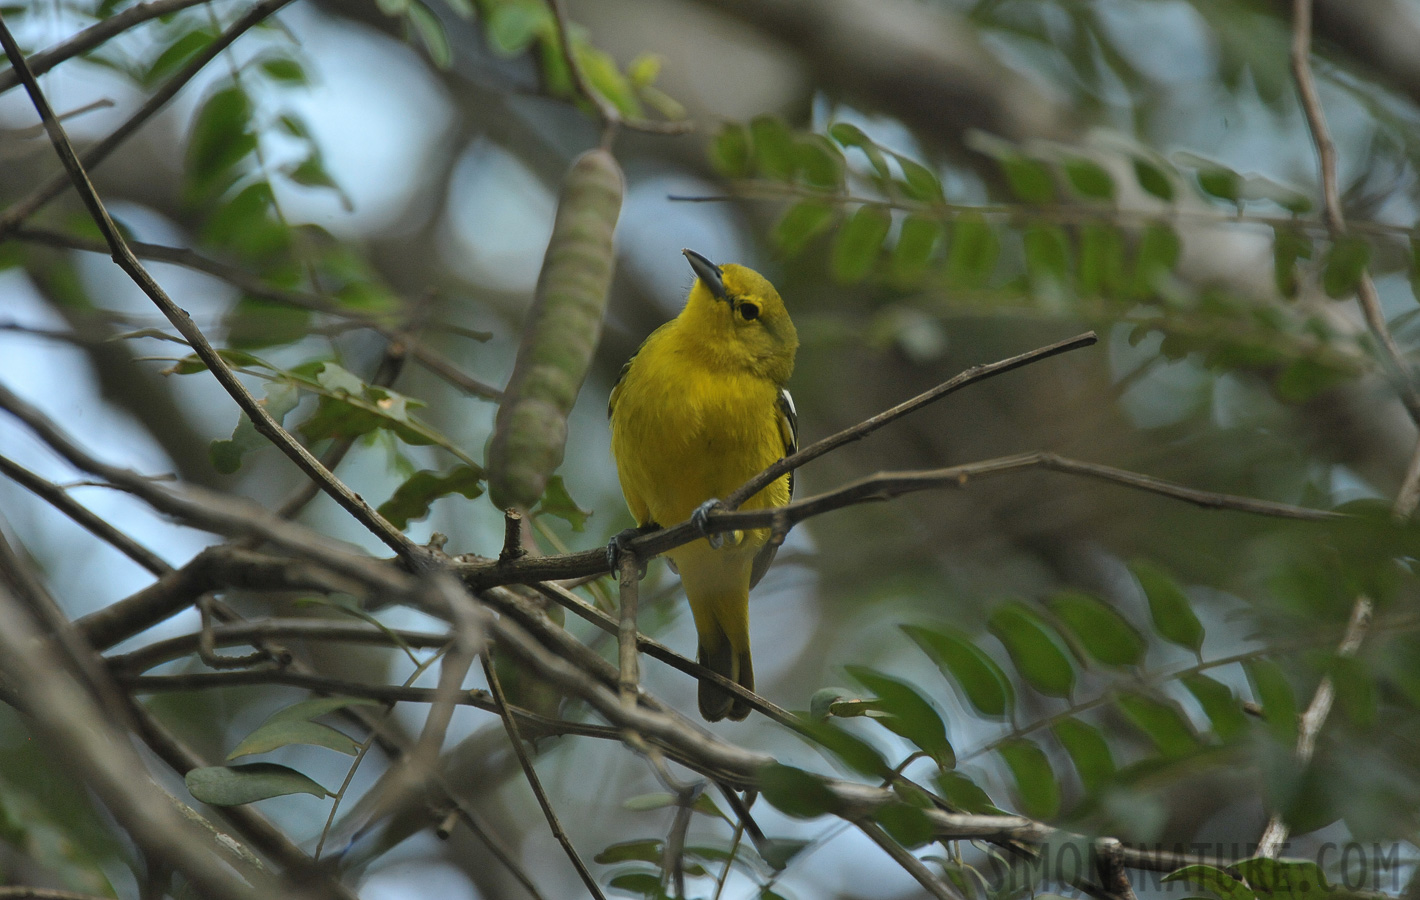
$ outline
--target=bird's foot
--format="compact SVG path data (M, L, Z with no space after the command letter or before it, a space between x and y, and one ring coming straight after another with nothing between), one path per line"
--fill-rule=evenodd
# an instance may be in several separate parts
M711 498L700 505L691 515L690 522L706 539L712 549L718 549L726 542L723 533L712 533L709 529L708 517L710 513L723 510L724 506L719 499Z
M606 549L606 556L609 568L612 574L618 576L622 557L629 551L628 544L634 539L659 528L654 522L646 525L623 530L611 538ZM644 578L647 570L646 561L638 559L638 579Z

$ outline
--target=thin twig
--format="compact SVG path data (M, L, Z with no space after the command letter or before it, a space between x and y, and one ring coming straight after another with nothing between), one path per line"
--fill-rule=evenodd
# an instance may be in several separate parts
M891 422L972 384L1057 355L1093 345L1099 340L1092 331L996 362L974 366L934 388L826 438L820 440L774 463L722 500L726 508L734 510L778 478L843 445L859 440Z
M1346 232L1337 174L1337 153L1325 117L1310 65L1312 29L1312 0L1293 0L1293 24L1290 57L1291 67L1309 130L1317 150L1323 199L1324 218L1332 239L1341 239ZM1387 324L1374 283L1368 271L1363 270L1357 285L1357 298L1369 330L1379 346L1380 359L1413 421L1420 427L1420 393Z
M1097 873L1109 900L1138 900L1125 868L1122 842L1112 837L1101 837L1094 842L1094 847Z
M414 563L422 558L419 549L362 498L332 474L272 416L235 375L184 309L179 308L143 267L112 220L62 126L57 119L8 28L0 18L0 41L27 91L72 182L108 244L115 262L151 299L186 340L252 422L258 432L275 444L352 516L400 556ZM286 0L271 0L278 5Z
M1307 708L1300 719L1296 756L1299 765L1304 768L1309 764L1314 754L1318 736L1329 715L1334 699L1334 682L1329 674L1322 677ZM1355 601L1345 635L1336 652L1337 658L1351 658L1355 656L1369 631L1373 612L1373 603L1368 597L1361 596ZM1273 813L1259 842L1257 855L1276 858L1279 854L1288 836L1288 826L1279 813Z
M0 472L45 501L97 537L109 544L152 574L160 576L173 570L164 560L72 498L65 489L45 479L5 457L0 455Z
M261 0L236 20L219 36L189 60L182 68L145 100L138 110L110 134L87 150L82 159L84 168L91 168L107 157L171 99L214 59L237 39L288 4L293 0ZM69 175L61 172L0 214L0 240L7 238L12 230L61 193L70 183ZM12 56L13 70L23 84L28 68L17 64ZM17 47L13 56L20 56Z
M1180 500L1208 509L1227 510L1300 521L1329 521L1345 519L1345 514L1228 494L1194 489L1114 467L1068 459L1052 453L1036 452L992 459L942 469L880 473L784 506L753 510L713 511L704 518L705 531L688 521L632 539L626 546L645 560L710 533L791 525L833 510L919 491L947 487L965 488L975 479L1037 468L1088 477ZM525 559L502 565L495 563L458 563L453 567L473 590L499 585L561 580L607 572L605 554L599 549L555 556Z
M405 332L391 327L379 317L366 314L318 293L274 287L243 269L214 260L190 249L136 241L128 245L140 259L170 263L219 278L255 297L276 303L336 317L358 327L370 329L391 341L406 344L410 355L432 373L464 393L485 399L498 400L502 392L466 374L445 356L417 341ZM103 242L38 228L18 227L8 235L13 239L87 252L108 254L108 247ZM489 340L490 333L461 327L449 322L439 322L440 331L480 341Z
M623 553L620 562L619 582L620 592L619 626L618 631L619 687L622 703L628 706L635 706L639 692L639 668L637 652L637 623L638 603L639 561L634 553Z
M481 657L483 669L518 761L554 836L561 845L590 894L598 900L606 900L603 893L562 827L556 813L547 797L522 740L520 732L493 664L486 652Z
M29 57L31 69L36 76L42 75L61 63L94 49L110 39L152 19L173 14L207 0L150 0L119 11L78 32L66 40L47 50L35 53ZM13 70L0 72L0 94L20 84L18 74Z
M694 130L694 123L689 121L658 121L626 116L608 99L598 92L586 76L573 48L570 25L563 0L548 0L552 13L563 55L577 91L595 107L604 125L603 146L608 147L618 127L623 126L633 130L665 135L678 135Z
M874 822L865 819L853 821L855 825L866 835L883 849L929 893L938 900L966 900L960 893L944 881L936 876L914 855L887 834Z

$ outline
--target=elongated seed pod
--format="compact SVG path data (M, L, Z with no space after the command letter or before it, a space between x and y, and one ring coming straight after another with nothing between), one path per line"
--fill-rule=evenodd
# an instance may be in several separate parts
M540 499L550 476L563 460L567 431L566 420L584 380L598 341L614 264L613 236L624 194L624 177L613 155L598 148L581 155L570 167L560 196L553 229L515 363L498 412L486 459L490 497L499 508L529 509Z

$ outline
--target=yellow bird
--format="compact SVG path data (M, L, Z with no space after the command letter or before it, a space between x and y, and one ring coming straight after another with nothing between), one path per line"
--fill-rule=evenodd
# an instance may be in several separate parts
M653 332L623 368L608 405L613 451L625 500L642 530L703 518L723 498L761 470L796 449L797 416L785 384L792 373L799 338L776 288L757 272L736 264L717 266L696 252L683 250L696 276L682 313ZM703 665L753 691L754 683L748 622L748 592L762 577L776 553L766 528L699 539L669 552L672 567L680 574L699 635L698 658ZM699 709L706 720L744 719L751 708L725 691L702 680L699 689ZM787 504L794 488L792 475L783 476L744 503L743 510ZM608 552L615 555L620 535Z

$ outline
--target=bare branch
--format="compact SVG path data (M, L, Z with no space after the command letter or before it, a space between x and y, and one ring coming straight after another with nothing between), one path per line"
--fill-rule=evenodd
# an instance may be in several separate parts
M843 445L859 440L889 423L969 385L1060 354L1095 344L1098 339L1093 331L1000 361L974 366L932 389L828 437L824 438L773 464L747 482L723 500L725 507L734 510L778 478Z
M164 560L69 496L67 491L5 457L0 456L0 472L50 504L100 539L106 542L154 575L162 575L173 570Z
M37 737L80 778L90 786L143 850L182 871L204 896L245 900L255 891L270 897L313 897L322 895L278 883L257 870L234 872L191 827L170 798L147 776L146 769L127 739L110 724L110 716L77 683L52 649L27 621L27 616L7 588L0 584L0 667L11 681L26 684L26 711Z
M114 261L143 290L181 334L256 427L257 431L278 447L341 506L401 557L411 561L420 558L420 549L358 495L337 478L271 416L233 372L185 311L176 305L136 258L107 212L63 128L59 123L7 27L0 19L0 41L23 82L33 104L44 123L54 146L91 216L109 245Z
M481 657L483 669L517 759L554 836L562 847L590 894L598 900L605 900L605 896L564 830L543 788L523 743L516 719L513 715L492 661L486 652Z
M938 900L964 900L963 896L951 886L931 872L923 862L883 831L881 827L869 820L858 820L853 823L866 835L883 849L929 893Z
M246 293L272 302L329 315L375 332L393 342L407 345L409 354L428 370L462 392L485 399L498 400L502 392L466 374L445 356L417 341L404 332L393 328L378 317L367 315L336 300L314 292L276 288L241 268L214 260L189 249L142 242L129 242L130 249L141 259L170 263L219 278ZM9 234L11 238L45 245L108 255L109 247L102 242L38 228L17 227ZM488 340L489 333L459 327L449 322L439 322L440 330L479 340Z
M118 11L75 34L65 41L47 50L36 53L29 57L30 68L36 76L42 75L61 63L94 49L114 37L152 19L172 14L206 1L204 0L151 0ZM21 84L17 71L13 70L0 72L0 94Z
M1291 53L1291 67L1308 127L1317 150L1323 198L1323 214L1333 239L1341 238L1346 232L1337 177L1337 157L1335 145L1328 128L1310 65L1313 0L1293 0L1293 23ZM1387 324L1374 283L1369 273L1363 270L1357 286L1357 298L1369 330L1379 346L1380 359L1413 421L1420 427L1420 393Z
M1318 736L1329 715L1334 699L1334 684L1330 675L1323 675L1307 708L1300 719L1296 757L1300 766L1304 767L1309 764L1314 754ZM1339 658L1351 658L1355 656L1370 629L1374 605L1368 597L1360 596L1355 601L1345 634L1336 652ZM1279 813L1273 813L1259 842L1258 855L1276 858L1288 836L1288 827Z

